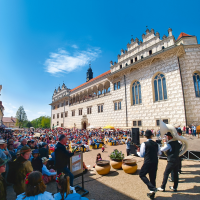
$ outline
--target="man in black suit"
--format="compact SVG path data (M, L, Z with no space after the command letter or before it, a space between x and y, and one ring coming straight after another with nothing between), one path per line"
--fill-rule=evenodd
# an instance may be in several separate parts
M40 158L44 157L49 158L49 153L47 147L47 143L43 142L42 144L42 148L39 149Z
M73 181L74 177L72 173L70 172L69 165L70 164L69 161L70 157L71 157L75 154L73 153L69 153L71 152L67 151L65 146L67 141L67 137L64 134L59 137L59 141L56 146L55 149L55 166L57 170L57 174L60 174L62 172L69 175L70 179L70 186L74 187L73 186Z
M139 148L138 150L138 154L140 157L144 157L144 163L140 171L139 175L142 181L146 184L150 191L147 195L150 199L154 199L156 190L156 178L158 162L158 155L162 154L161 153L158 144L152 140L153 135L151 131L149 130L148 129L145 133L145 137L147 138L147 141L141 144L140 150ZM148 179L145 174L149 174L150 182Z

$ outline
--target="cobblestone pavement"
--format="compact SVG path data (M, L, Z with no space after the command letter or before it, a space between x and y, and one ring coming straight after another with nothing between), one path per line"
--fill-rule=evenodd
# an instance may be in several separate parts
M111 170L109 174L105 176L98 175L92 167L94 164L97 153L101 153L103 160L104 159L109 160L108 154L109 155L113 149L117 149L125 153L126 147L125 145L111 146L107 145L104 153L101 152L101 149L97 149L84 153L84 161L86 165L90 165L91 170L84 176L85 184L85 189L89 190L89 193L86 197L90 199L99 200L144 200L149 199L146 194L147 194L148 190L145 184L141 180L138 175L140 170L143 163L143 159L136 157L138 164L138 169L136 173L132 175L126 174L121 170L115 170L111 168ZM183 173L179 177L179 182L178 191L176 194L168 190L169 186L172 186L172 183L168 182L166 188L166 192L156 192L156 199L161 200L168 200L169 198L177 200L185 200L190 199L195 200L200 199L200 162L196 161L188 161L184 160L182 163L183 167L182 168ZM156 182L158 187L161 185L166 164L166 160L161 160L160 158L159 162ZM200 150L199 143L200 139L196 138L191 138L193 139L189 139L189 150ZM47 191L52 193L56 193L56 183L52 182L47 185ZM8 188L8 200L12 200L16 199L13 190L10 185ZM74 185L78 184L81 185L81 177L74 180ZM146 139L141 138L141 143Z

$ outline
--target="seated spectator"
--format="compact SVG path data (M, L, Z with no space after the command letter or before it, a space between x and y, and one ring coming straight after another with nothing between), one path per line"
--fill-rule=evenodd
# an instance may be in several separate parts
M26 186L25 193L18 195L16 200L50 200L54 200L54 199L51 193L45 191L46 189L46 187L42 178L42 174L39 172L35 171L27 175L26 180Z
M66 175L62 173L63 174L60 174L57 178L57 186L60 191L60 192L55 194L54 197L55 200L87 200L89 199L85 197L81 197L81 195L76 193L73 193L73 191L71 191L72 187L70 187L70 180L69 176Z
M42 158L43 165L42 169L43 179L45 184L49 183L51 181L56 180L56 174L57 174L54 169L52 169L48 170L46 166L47 165L47 161L50 160L45 157Z
M42 169L43 165L42 160L39 156L39 150L37 149L32 152L33 158L31 162L32 166L34 171L38 171L42 173Z

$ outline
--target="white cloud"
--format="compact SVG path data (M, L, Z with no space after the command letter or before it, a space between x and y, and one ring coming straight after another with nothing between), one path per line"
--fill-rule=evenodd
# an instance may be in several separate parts
M98 57L101 52L100 48L91 48L84 51L75 51L73 55L69 55L71 54L65 50L61 49L59 49L57 53L50 53L50 58L47 59L44 64L46 67L46 71L54 75L56 75L60 73L68 73L73 71L79 68L84 66L90 62L88 61L92 61L94 60Z
M46 112L38 112L38 114L42 115L46 114Z
M78 49L78 46L75 44L70 47L77 49Z

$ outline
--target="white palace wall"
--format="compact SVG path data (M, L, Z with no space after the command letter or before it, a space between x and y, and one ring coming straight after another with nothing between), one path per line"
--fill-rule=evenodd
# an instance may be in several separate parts
M126 78L127 107L128 124L126 124L126 110L125 93L124 74L113 82L110 82L110 92L105 95L100 95L100 97L95 99L69 106L70 105L65 106L65 111L68 111L68 117L64 117L64 127L69 128L76 126L76 128L83 128L81 123L84 115L88 118L87 126L92 125L98 128L103 127L107 125L111 125L117 128L133 127L133 120L142 120L142 129L159 129L156 125L156 120L160 119L168 119L169 123L177 126L181 124L181 128L186 125L184 103L178 60L176 56L157 61L148 66L144 66L131 72L130 74L125 74ZM167 92L168 99L160 102L154 102L153 97L153 91L152 78L159 72L164 74L166 78ZM131 86L134 80L138 80L141 85L142 105L131 105ZM60 113L64 111L64 107L61 107L56 110L52 110L52 114L55 114L55 119L53 119L52 124L56 125L58 120L60 126L63 122L63 118L57 119L57 113ZM121 100L121 110L114 111L114 101L118 100ZM120 81L121 88L117 90L113 90L113 85L115 81ZM104 107L102 113L98 113L98 105L103 103ZM87 114L87 107L92 106L92 114ZM83 108L82 115L78 115L78 109ZM75 116L72 117L72 110L75 110Z
M195 96L195 92L193 78L193 74L196 72L200 73L200 45L194 45L188 46L190 45L186 46L185 47L185 52L187 53L180 57L180 64L181 68L182 80L184 91L185 105L186 109L187 125L192 125L190 124L199 125L200 123L200 111L199 113L200 105L200 98Z

